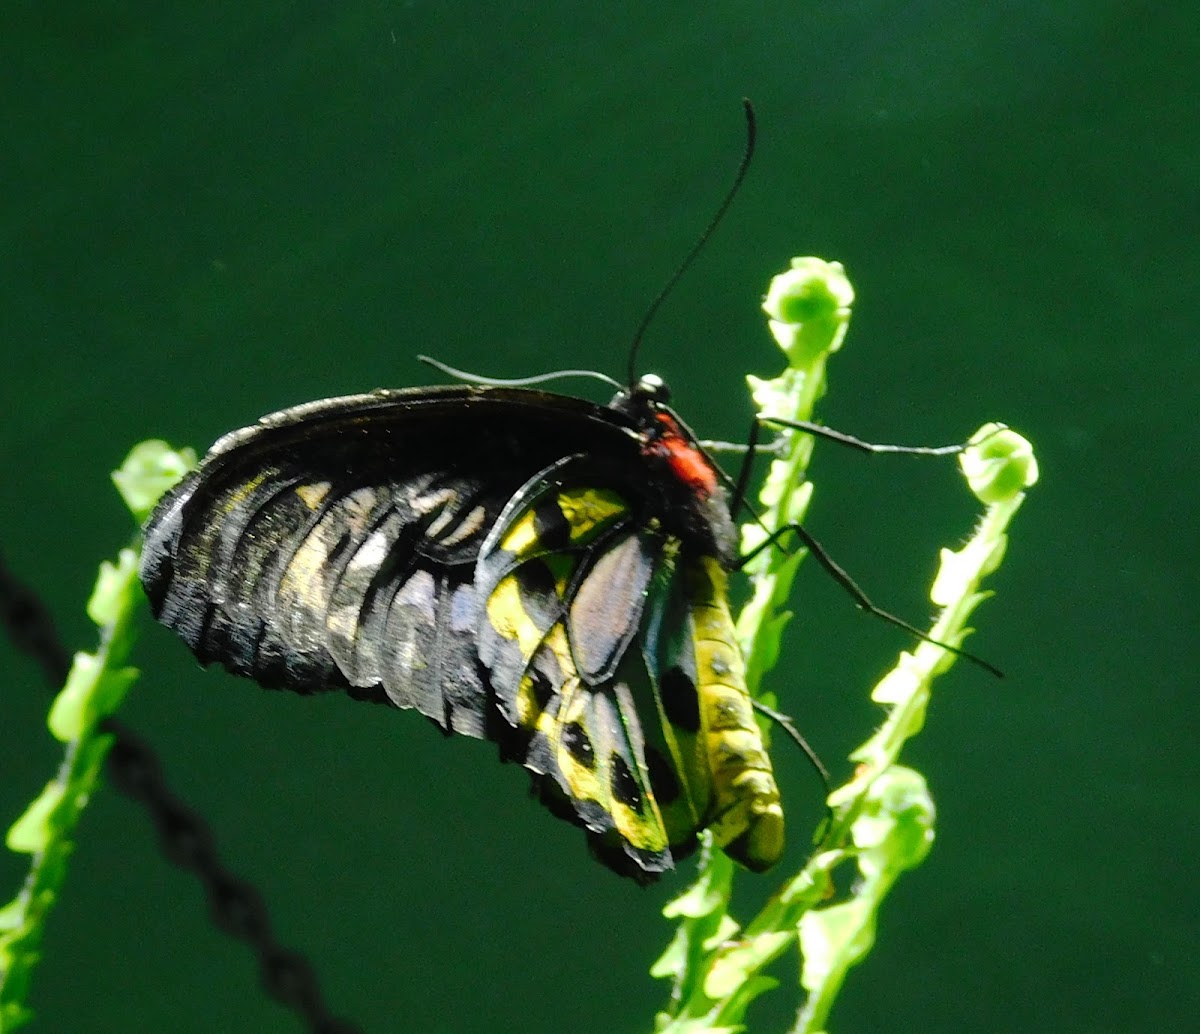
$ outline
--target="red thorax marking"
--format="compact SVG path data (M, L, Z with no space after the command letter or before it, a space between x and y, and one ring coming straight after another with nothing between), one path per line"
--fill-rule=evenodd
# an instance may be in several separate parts
M683 432L671 415L660 412L654 415L659 424L658 433L646 444L646 452L666 460L675 476L688 485L706 495L711 495L717 490L717 476L707 458Z

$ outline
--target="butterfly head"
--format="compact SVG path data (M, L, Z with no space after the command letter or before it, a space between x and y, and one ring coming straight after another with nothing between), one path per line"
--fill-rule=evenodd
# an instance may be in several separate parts
M610 403L610 407L631 417L640 425L652 422L656 413L664 411L669 412L669 404L671 396L670 388L662 378L656 374L644 374L630 385L619 390Z

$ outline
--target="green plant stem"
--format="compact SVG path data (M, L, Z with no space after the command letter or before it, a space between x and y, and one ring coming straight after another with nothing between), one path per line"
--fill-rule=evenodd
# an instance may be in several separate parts
M58 772L9 830L5 841L10 850L31 855L29 871L21 891L0 913L0 1031L13 1031L32 1017L25 1003L45 923L65 880L75 829L95 787L113 738L99 731L98 722L115 709L138 675L135 669L122 666L132 641L130 619L136 600L136 553L125 548L115 564L104 562L88 607L89 616L100 628L100 644L94 653L77 653L64 687L53 704L48 722L52 735L66 746Z
M674 1034L723 1029L726 1018L734 1026L751 999L775 983L764 977L727 980L717 966L719 952L738 934L739 926L728 913L734 868L727 855L710 849L706 840L695 885L664 908L666 917L680 920L671 943L650 971L654 976L673 979L668 1009L658 1017L658 1030ZM769 327L790 365L774 380L747 378L761 417L810 420L815 406L825 391L826 358L840 347L848 328L853 292L840 264L814 259L795 259L790 270L774 280L764 308L772 318ZM759 696L762 679L778 660L782 634L792 614L785 609L792 583L805 553L766 549L746 566L753 592L737 621L738 638L746 663L747 685L752 695ZM789 434L785 455L772 463L758 500L762 507L761 522L750 522L742 528L742 549L748 553L761 546L772 531L803 520L813 491L804 475L813 450L813 437L805 434Z
M880 728L850 755L859 764L852 779L829 795L830 815L815 851L803 868L779 887L756 917L743 928L728 913L734 866L721 854L707 852L697 883L663 910L680 921L671 944L650 972L673 979L673 993L655 1028L662 1034L739 1031L749 1002L777 983L763 971L794 944L801 949L800 985L807 994L793 1030L798 1034L821 1032L850 968L871 949L878 909L901 873L924 859L932 844L935 808L921 775L896 764L902 745L922 727L933 679L948 670L957 656L929 642L906 651L870 695L888 711ZM929 636L957 647L966 636L971 612L988 594L979 587L1004 556L1007 529L1038 473L1028 441L998 425L986 425L959 459L970 488L987 507L968 543L957 552L946 548L929 596L941 609ZM806 421L824 389L825 359L844 339L853 294L839 265L798 258L790 271L775 279L764 307L772 317L771 329L792 365L772 383L749 379L762 413ZM754 688L777 661L781 634L790 615L784 608L799 559L772 549L748 565L754 592L737 623ZM761 499L765 527L772 530L801 519L811 497L811 485L803 480L812 437L794 435L786 457L773 463ZM853 891L832 902L835 869L854 863ZM743 548L753 549L766 534L759 525L745 527Z
M124 666L134 640L134 618L141 599L135 550L122 549L115 563L103 562L86 611L99 630L99 645L94 653L77 652L64 686L51 705L47 723L52 735L64 745L63 759L56 774L9 829L5 841L11 851L30 855L30 866L21 890L0 912L0 1034L15 1030L33 1017L26 1003L45 925L65 881L76 828L98 781L113 738L100 730L102 720L115 712L139 674L135 668ZM195 459L169 452L162 443L144 443L135 448L113 479L139 522L160 493Z

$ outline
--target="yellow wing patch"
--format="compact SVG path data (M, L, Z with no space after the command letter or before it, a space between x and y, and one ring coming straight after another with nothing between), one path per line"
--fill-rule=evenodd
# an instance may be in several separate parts
M717 845L748 868L761 871L776 863L784 849L783 815L778 791L746 686L744 667L727 602L727 574L715 557L681 555L678 541L650 523L634 526L626 501L609 490L555 486L547 480L500 536L498 549L479 564L494 579L481 585L491 640L482 654L503 712L529 739L522 763L551 781L573 818L592 832L592 846L608 858L623 850L630 874L651 876L694 847L698 831L709 827Z
M505 659L503 671L515 667L520 673L510 709L514 722L531 738L525 765L553 779L581 824L600 837L616 837L646 872L669 866L668 841L643 754L640 719L633 700L619 675L590 682L582 675L569 634L571 602L584 553L579 548L628 518L628 505L614 491L586 489L560 489L541 497L513 522L500 539L499 547L511 556L506 565L509 571L490 588L484 605L489 626L503 640L514 645L520 657ZM556 551L549 550L541 529L565 529L567 545ZM621 614L612 614L610 621L619 624Z
M559 509L567 523L571 542L578 544L585 543L614 522L627 514L628 506L622 498L611 490L579 489L559 492L556 501Z
M328 495L332 487L330 481L323 481L316 483L298 486L295 490L296 494L310 511L316 511L321 504Z
M540 736L554 765L545 773L555 779L572 802L585 826L600 834L613 829L634 851L658 854L669 846L663 820L653 794L644 762L630 740L629 724L639 722L631 700L617 701L611 684L587 686L576 670L564 625L559 620L543 633L524 605L521 585L516 575L509 575L498 584L487 601L488 621L500 635L517 643L525 668L516 696L516 714L519 725L535 738ZM529 672L535 667L556 669L560 677L555 685L545 686ZM566 591L567 577L554 581L560 592ZM537 664L549 657L554 664Z

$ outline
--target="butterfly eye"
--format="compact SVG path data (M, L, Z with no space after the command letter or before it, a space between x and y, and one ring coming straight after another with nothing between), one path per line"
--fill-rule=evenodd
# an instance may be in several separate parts
M670 389L660 376L653 374L645 374L639 378L633 389L633 393L657 404L665 405L670 402Z

